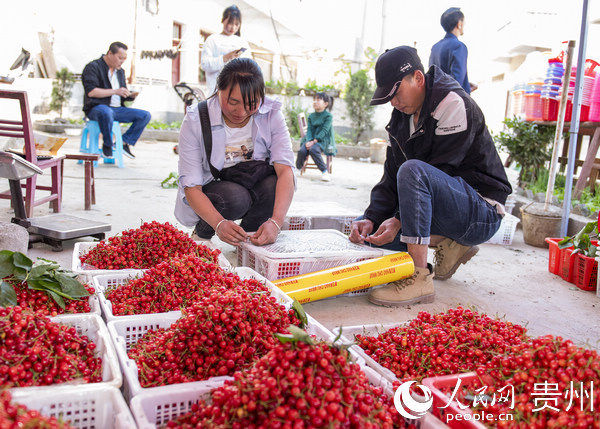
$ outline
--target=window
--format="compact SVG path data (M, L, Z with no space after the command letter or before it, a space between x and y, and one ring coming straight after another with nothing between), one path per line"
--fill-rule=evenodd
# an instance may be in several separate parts
M177 56L172 60L172 84L174 85L180 82L180 77L181 55L180 51ZM180 47L182 35L182 24L174 22L173 25L173 38L172 45L176 48Z

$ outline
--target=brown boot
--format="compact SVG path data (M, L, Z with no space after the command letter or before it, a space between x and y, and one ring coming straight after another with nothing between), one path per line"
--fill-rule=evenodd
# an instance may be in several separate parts
M411 277L397 281L383 287L371 290L368 298L371 303L378 305L392 307L409 305L419 303L424 303L433 302L434 296L433 274L431 264L426 268L415 267L415 272Z
M435 266L434 271L435 275L433 278L437 280L447 280L453 275L461 264L466 264L479 250L478 246L465 246L460 244L449 238L445 238L442 242L439 243L435 251Z

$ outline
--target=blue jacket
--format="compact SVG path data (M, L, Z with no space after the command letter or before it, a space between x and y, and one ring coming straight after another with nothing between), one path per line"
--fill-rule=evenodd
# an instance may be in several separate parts
M470 94L470 85L467 74L467 59L468 53L466 45L460 41L453 33L446 33L446 36L432 47L429 62L429 68L433 65L438 66L441 70L450 75L455 79L468 94Z

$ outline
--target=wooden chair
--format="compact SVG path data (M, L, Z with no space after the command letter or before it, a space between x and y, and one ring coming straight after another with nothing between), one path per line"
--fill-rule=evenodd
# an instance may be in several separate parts
M21 185L26 191L24 199L26 212L27 217L32 217L34 207L49 202L55 213L59 213L61 209L62 187L62 162L65 156L57 156L46 159L38 159L33 134L30 113L26 91L0 90L0 99L6 99L17 100L19 103L21 117L20 121L0 119L0 136L18 138L23 138L25 143L24 145L25 159L30 162L36 165L41 169L51 169L51 186L47 186L37 185L37 174L27 179L25 184ZM36 190L50 191L50 195L35 200L35 194ZM10 199L10 192L0 193L0 199Z
M307 120L305 114L302 112L298 114L297 119L300 132L302 138L304 138L306 134L308 126L307 125ZM305 162L300 171L301 175L304 174L306 169L319 169L316 165L312 160L311 156L308 155ZM328 173L331 174L332 172L332 165L333 155L326 155L326 160L325 160Z

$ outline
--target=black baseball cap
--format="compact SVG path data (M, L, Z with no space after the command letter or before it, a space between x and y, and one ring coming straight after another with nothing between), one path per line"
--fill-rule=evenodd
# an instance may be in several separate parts
M390 101L394 96L400 83L404 77L416 70L423 70L423 66L415 48L408 46L401 46L387 50L378 58L375 68L375 75L377 87L369 105L377 105L384 104Z

